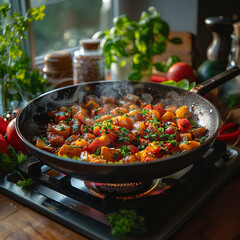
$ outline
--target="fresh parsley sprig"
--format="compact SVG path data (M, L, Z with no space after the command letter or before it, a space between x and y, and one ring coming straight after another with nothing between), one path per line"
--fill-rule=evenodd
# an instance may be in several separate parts
M9 156L5 153L0 153L0 168L3 172L7 173L11 172L16 171L17 167L17 165L21 163L26 159L26 155L25 155L21 152L16 153L13 147L11 146L8 147L9 152Z
M134 210L120 209L119 211L110 213L107 216L108 221L111 227L111 234L118 239L122 239L123 238L128 234L130 234L134 236L140 236L142 235L146 232L145 219L143 216L138 215L138 213Z

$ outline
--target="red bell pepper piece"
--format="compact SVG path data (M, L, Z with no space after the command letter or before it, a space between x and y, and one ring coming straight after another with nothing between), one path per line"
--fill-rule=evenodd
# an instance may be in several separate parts
M178 127L182 132L183 133L187 131L191 125L190 121L187 119L177 119L177 123Z
M168 127L165 131L165 133L171 135L175 133L176 132L172 126Z
M65 120L67 118L65 117L67 116L63 115L58 118L58 122L62 121L60 120Z
M138 148L133 145L130 145L130 147L132 154L134 154L138 152L139 152Z
M161 117L165 112L165 109L161 107L152 105L150 104L149 104L143 109L146 109L153 110L151 109L156 110L160 113Z
M88 152L93 153L99 148L103 146L107 146L112 143L117 139L117 135L113 134L109 133L111 134L104 134L94 140L88 147Z

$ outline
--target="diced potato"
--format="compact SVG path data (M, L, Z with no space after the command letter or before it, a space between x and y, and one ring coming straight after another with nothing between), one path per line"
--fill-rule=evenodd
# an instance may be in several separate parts
M120 116L126 114L128 112L127 108L119 107L116 108L110 111L111 115L114 116Z
M125 127L126 129L131 130L133 129L133 120L130 118L125 116L121 116L120 118L119 116L119 121L118 125L123 128Z
M88 151L83 151L82 153L81 151L80 158L88 162L97 163L106 163L106 160L101 158L100 157L100 156L93 155L87 152Z
M177 109L177 106L175 106L169 105L165 107L165 111L166 110L172 113L172 114L176 114L175 113Z
M102 148L101 146L101 151L100 155L103 156L104 160L105 158L108 163L109 161L112 162L118 161L121 157L120 152L118 150L109 148L105 146L103 146Z
M95 120L96 123L102 122L112 118L112 116L110 115L105 115Z
M192 130L192 134L194 137L195 138L200 138L206 134L206 128L204 127L200 127L202 128L199 128Z
M179 144L179 147L181 151L189 151L196 148L200 146L200 143L195 141L189 141Z
M188 109L186 105L183 106L177 109L175 113L177 118L187 118L191 117L191 113Z
M52 125L52 130L65 138L65 139L69 137L70 133L70 126L63 124L58 124L53 126Z
M157 118L155 119L160 120L161 117L160 112L154 109L148 111L151 111L147 114L146 115L145 119L147 120L151 120Z
M139 110L139 109L135 110L134 110L128 113L127 112L127 116L131 118L131 120L132 118L134 122L143 120L143 117L140 111Z
M77 140L79 137L78 135L71 135L70 137L66 139L65 144L69 145L73 142Z
M73 105L72 107L71 105L71 113L73 117L76 113L82 109L84 109L80 106Z
M140 107L134 104L131 104L129 107L130 112L131 111L136 110Z
M139 134L140 134L141 138L145 133L146 128L144 122L140 121L139 121L135 123L134 124L134 128L133 132Z
M78 117L79 121L84 124L88 126L89 127L93 126L94 125L94 121L87 117L85 117L81 114L79 114Z
M81 152L82 152L81 148L76 147L71 145L64 144L60 149L58 152L58 156L62 157L63 156L65 155L69 157L70 158L76 157L80 157Z
M165 122L172 121L175 116L175 114L174 114L169 111L166 112L166 114L165 112L161 118L161 120Z
M135 152L135 156L137 160L137 161L141 161L141 157L144 151L143 149L142 151L140 151L136 153Z
M78 119L78 117L80 114L85 118L89 118L89 111L87 109L83 108L78 108L80 109L76 112L77 113L73 115L73 119L74 118Z
M85 106L85 110L86 108L88 111L100 108L100 105L94 100L89 101Z
M84 140L89 141L90 141L96 138L96 136L95 135L90 133L86 133L83 137Z
M161 108L163 108L163 104L160 102L154 105Z
M59 147L63 145L65 141L65 138L62 136L56 133L50 132L48 132L47 135L47 139L50 144L54 147Z
M71 145L76 147L82 150L80 151L83 151L84 150L91 144L84 139L79 139L77 140L71 144Z
M47 145L43 140L39 139L37 139L36 143L36 147L41 148L39 149L43 149L47 147Z
M180 135L180 136L183 141L184 138L188 140L186 141L191 141L192 140L192 136L191 133L183 133L181 134Z
M127 156L123 158L122 157L122 161L125 163L133 163L137 161L136 157L134 156L136 155L131 154Z

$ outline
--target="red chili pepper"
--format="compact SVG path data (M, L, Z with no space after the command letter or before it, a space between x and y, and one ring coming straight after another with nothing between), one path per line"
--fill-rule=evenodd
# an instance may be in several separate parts
M240 134L240 129L235 129L239 126L234 122L230 122L224 125L224 126L220 128L218 135L216 139L219 140L223 140L228 141L233 140L238 138ZM230 131L232 132L223 133L226 131ZM235 130L236 131L231 131L231 130Z

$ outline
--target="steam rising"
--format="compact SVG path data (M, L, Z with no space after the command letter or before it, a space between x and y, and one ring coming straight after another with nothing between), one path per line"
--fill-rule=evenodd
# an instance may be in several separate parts
M23 110L19 119L20 130L27 136L29 140L40 132L44 132L48 121L47 113L51 111L59 108L62 106L68 106L81 103L85 101L87 96L94 96L97 100L102 96L108 96L112 95L118 99L130 94L136 94L145 102L154 104L160 102L161 102L165 108L168 105L173 105L178 106L186 105L190 108L194 103L194 110L193 117L200 125L204 126L208 129L214 129L213 122L208 112L203 112L202 100L196 96L196 99L187 96L186 92L170 87L157 84L147 83L136 83L125 81L116 82L110 81L104 81L100 82L90 83L76 85L54 90L43 95L33 101Z

